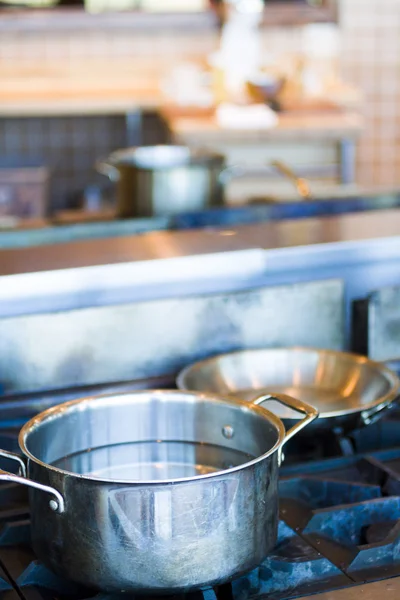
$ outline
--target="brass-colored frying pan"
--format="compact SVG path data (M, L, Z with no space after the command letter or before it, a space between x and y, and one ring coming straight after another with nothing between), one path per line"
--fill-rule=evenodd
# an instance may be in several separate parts
M296 347L290 348L244 350L212 357L186 367L177 377L177 384L180 389L232 395L249 401L263 394L285 393L314 406L320 411L320 417L308 429L308 434L318 429L338 427L347 432L376 421L398 398L400 382L395 372L382 363L375 362L363 356L342 352L309 348ZM279 405L270 403L269 408L282 419L289 421L298 417Z

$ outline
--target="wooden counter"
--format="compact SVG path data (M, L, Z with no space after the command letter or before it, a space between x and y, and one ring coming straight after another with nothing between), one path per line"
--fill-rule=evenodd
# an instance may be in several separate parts
M112 62L97 58L71 62L66 65L54 64L39 66L34 63L23 66L0 62L0 116L11 117L86 114L126 114L139 109L162 109L165 101L160 88L158 66L144 58L119 60ZM176 137L190 143L193 138L199 141L219 138L249 140L264 138L273 139L293 139L294 133L298 139L337 139L345 137L357 137L362 129L362 117L355 112L325 112L318 113L286 113L280 116L278 127L262 130L255 129L245 130L220 129L213 118L191 118L175 117L167 113L163 114Z
M327 140L339 140L345 138L356 138L361 134L363 127L363 119L361 115L355 112L337 111L333 112L309 113L282 113L279 117L278 125L268 129L233 129L221 128L213 118L173 118L166 116L169 126L176 139L186 144L196 144L217 142L250 141L260 141L264 140L275 141L288 140L305 141L322 139Z
M106 94L101 91L101 97L96 93L77 96L73 92L69 97L61 94L51 93L49 98L41 99L36 97L32 98L20 98L5 100L0 97L0 117L39 117L85 115L124 115L135 112L139 109L157 109L160 105L155 95L145 90L136 90L132 92L127 91L123 93L119 92Z
M161 92L157 86L157 77L151 64L147 65L145 59L108 62L104 59L87 59L79 61L75 60L66 65L54 64L39 66L35 64L21 65L14 65L10 62L0 64L0 116L14 117L37 116L66 116L76 114L125 114L141 108L152 109L158 108L162 102ZM142 74L145 69L148 73L146 80ZM139 66L141 74L138 76Z

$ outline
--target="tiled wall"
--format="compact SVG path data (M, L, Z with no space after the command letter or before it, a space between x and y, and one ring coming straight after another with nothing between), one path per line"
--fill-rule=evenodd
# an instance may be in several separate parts
M39 157L51 170L51 188L50 211L79 206L84 188L93 184L107 187L105 178L96 174L94 167L96 159L105 157L113 150L126 146L128 142L124 116L104 116L86 117L77 115L72 117L26 118L0 118L0 156ZM43 33L25 32L21 34L0 32L0 65L38 66L60 62L79 65L81 58L105 58L109 64L118 59L128 57L135 62L135 79L161 78L172 63L196 57L206 57L217 45L217 35L162 32L151 32L147 35L127 31L67 32L54 32L50 30ZM143 143L160 143L168 140L168 134L154 115L145 116Z
M363 90L365 99L366 130L359 147L358 170L358 179L365 184L400 185L400 0L341 0L342 7L341 24L343 34L342 57L342 66L345 77Z
M215 48L217 43L217 35L205 30L187 33L181 30L175 31L164 31L156 30L143 33L121 29L111 29L107 31L98 30L82 31L54 31L48 30L37 32L32 31L20 33L2 31L0 41L0 61L16 60L21 65L52 63L60 60L70 62L79 61L83 58L104 58L109 61L121 57L130 57L137 62L138 68L149 74L160 73L174 60L201 56L205 56Z
M358 181L362 184L400 184L400 40L400 0L340 0L341 6L342 50L342 67L345 77L363 90L365 97L366 130L359 147ZM147 78L150 72L157 76L167 72L171 62L206 56L217 48L218 34L201 30L193 32L154 31L148 34L115 29L108 31L72 32L8 33L3 31L0 40L0 62L15 64L41 64L55 61L72 62L83 57L105 57L110 61L123 57L129 57L137 63L136 78ZM72 179L78 188L86 183L82 163L77 164L72 152L65 162L62 153L61 143L64 138L60 134L60 144L53 144L52 159L60 171L60 182L56 202L60 207L63 203L61 198ZM264 47L272 56L290 55L301 47L301 28L274 28L265 30ZM123 142L122 122L118 120L118 126L109 122L95 123L96 136L103 134L102 142L97 147L103 151ZM88 123L86 139L81 139L79 146L90 163L93 159L93 152L89 153L85 148L95 134L92 125ZM5 152L11 152L3 132L7 132L11 125L0 122L0 144ZM60 131L68 137L68 124L59 122ZM36 128L37 122L33 122L25 127ZM55 139L53 133L49 132L48 139ZM26 142L20 141L19 146L26 146ZM72 130L80 124L70 125ZM107 131L113 132L105 139ZM27 151L36 152L34 147Z
M0 160L6 158L12 163L23 166L25 159L33 159L50 169L50 191L46 209L47 214L68 208L78 208L85 204L85 195L90 192L93 199L93 188L98 198L96 205L102 202L100 195L107 197L113 188L106 177L97 173L95 166L98 159L105 159L113 150L125 147L130 144L127 124L124 116L115 115L40 117L0 118ZM169 139L166 129L155 114L146 114L143 118L141 144L167 143Z
M125 122L123 117L104 117L100 116L90 117L75 116L70 118L52 117L45 118L31 117L0 119L0 154L5 154L12 162L15 157L23 164L25 159L35 159L50 169L50 192L46 209L47 214L59 209L81 206L83 191L90 184L103 184L102 178L95 173L95 161L100 157L106 157L110 151L125 144Z

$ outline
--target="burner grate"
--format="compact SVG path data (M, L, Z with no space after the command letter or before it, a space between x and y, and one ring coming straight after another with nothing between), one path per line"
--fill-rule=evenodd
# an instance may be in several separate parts
M234 600L245 600L256 597L265 596L269 599L278 600L295 597L301 595L314 593L327 589L333 589L350 585L352 581L346 577L341 570L319 552L303 538L296 534L288 525L281 521L279 527L278 543L273 553L264 561L260 567L249 575L234 581L232 585Z
M381 496L381 488L377 485L334 480L308 477L300 477L291 479L283 479L280 483L280 514L283 519L296 530L304 528L313 515L312 511L336 506L347 503L362 502Z
M371 581L400 573L400 497L376 499L357 504L323 510L315 511L312 518L302 533L305 539L318 549L351 578L355 582Z

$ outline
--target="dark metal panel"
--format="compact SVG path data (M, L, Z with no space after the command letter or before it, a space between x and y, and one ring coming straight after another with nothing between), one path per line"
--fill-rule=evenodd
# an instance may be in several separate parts
M367 314L364 316L363 325L366 332L368 344L368 353L370 357L376 360L388 360L400 357L400 286L385 287L370 294L365 303L367 307L363 312Z

